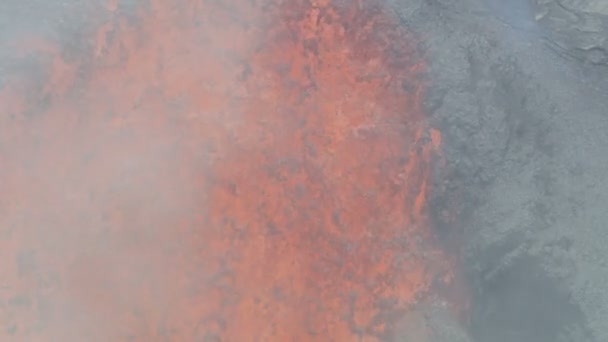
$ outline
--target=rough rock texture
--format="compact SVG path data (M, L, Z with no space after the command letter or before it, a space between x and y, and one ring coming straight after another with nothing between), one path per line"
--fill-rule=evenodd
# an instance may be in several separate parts
M438 221L440 230L448 244L461 244L472 291L472 306L469 329L473 341L486 342L528 341L533 342L580 342L608 340L608 298L604 290L608 277L608 238L606 234L608 186L604 176L608 171L608 76L602 55L605 44L605 2L547 2L476 0L436 0L423 3L401 0L404 22L421 32L432 69L428 82L433 85L427 95L428 110L443 133L450 174L440 176L441 184L437 184L437 213L446 202L460 203L459 224ZM548 12L543 16L534 17L543 8Z
M593 64L608 65L608 2L601 0L534 0L535 10L535 17L547 31L556 48L561 50L565 54L580 60Z

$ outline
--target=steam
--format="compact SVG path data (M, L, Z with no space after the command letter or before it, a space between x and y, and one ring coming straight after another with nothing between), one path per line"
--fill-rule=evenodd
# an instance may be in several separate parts
M450 262L432 246L427 210L432 158L440 149L441 133L428 127L421 109L425 63L416 51L417 43L380 0L365 3L320 1L177 1L154 0L134 13L123 14L122 2L113 0L104 7L109 20L86 34L87 53L74 47L80 44L48 42L26 43L29 54L40 54L43 72L36 78L12 83L0 92L0 147L3 205L0 219L9 236L0 247L6 262L2 299L19 294L28 306L7 309L13 336L26 341L135 341L218 339L243 342L254 336L269 340L305 340L321 332L331 340L356 340L364 332L368 338L392 335L385 319L402 314L431 288L438 273L450 275Z
M45 117L26 119L22 138L3 142L3 205L0 225L7 236L1 241L5 268L21 259L22 266L17 265L16 273L3 275L5 293L29 298L31 305L24 309L28 318L15 318L19 336L37 325L47 326L50 340L82 341L84 336L99 336L101 340L116 340L119 328L126 326L123 315L133 310L150 313L164 309L172 293L179 290L175 284L175 270L181 267L177 253L179 246L186 246L179 230L180 220L203 202L197 202L193 180L179 168L185 167L175 151L181 132L165 130L156 131L148 127L116 129L93 117L71 128L61 117L54 117L58 112ZM47 309L46 317L41 317Z
M120 341L136 337L141 341L150 341L161 336L189 340L188 332L162 331L175 314L188 308L182 297L197 285L183 276L196 268L199 278L206 276L204 267L196 266L197 255L191 235L186 234L186 228L200 226L205 210L205 194L201 179L208 169L209 161L205 159L204 143L195 150L194 145L207 139L195 101L222 95L204 93L205 81L229 84L233 76L226 67L219 44L213 42L195 48L189 45L201 43L192 37L227 35L218 19L213 26L193 30L188 1L172 6L154 0L150 7L138 9L136 24L122 14L117 1L111 1L106 8L107 22L77 44L94 43L85 61L74 59L70 47L40 39L14 42L14 46L35 56L44 72L35 75L14 73L0 93L0 254L3 260L0 272L1 340L38 341ZM169 71L160 72L155 68L162 63ZM174 102L162 100L164 96L182 99ZM197 74L188 69L193 65L200 67ZM160 82L166 82L165 90L157 88ZM197 120L190 119L194 111L198 116Z

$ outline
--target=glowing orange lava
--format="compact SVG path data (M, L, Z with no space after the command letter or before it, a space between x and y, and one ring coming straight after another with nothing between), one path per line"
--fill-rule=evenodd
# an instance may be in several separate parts
M416 41L380 1L280 0L246 1L152 0L134 16L122 15L120 0L106 3L108 21L94 32L89 53L74 59L68 47L27 37L14 44L23 57L35 55L42 65L43 75L16 75L0 92L0 247L2 259L0 295L3 305L0 319L8 328L0 332L0 340L51 341L376 341L394 338L394 326L416 301L428 294L436 278L449 279L449 263L433 245L427 209L432 160L442 142L440 133L427 127L421 107L424 63L416 51Z

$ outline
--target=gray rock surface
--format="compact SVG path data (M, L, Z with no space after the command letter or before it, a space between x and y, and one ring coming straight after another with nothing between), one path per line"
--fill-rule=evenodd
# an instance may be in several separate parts
M561 50L565 54L592 64L608 65L608 2L604 0L534 0L535 10L535 17L548 32L557 49Z
M439 234L449 243L461 244L473 296L472 316L468 329L474 342L567 342L608 341L608 295L604 289L608 279L608 181L604 178L608 171L608 74L601 54L606 45L605 1L552 1L436 0L423 3L401 0L404 11L404 22L425 37L425 48L430 61L429 89L426 102L433 121L443 130L449 175L443 175L436 201L439 206L449 197L456 197L461 206L460 225L440 224Z

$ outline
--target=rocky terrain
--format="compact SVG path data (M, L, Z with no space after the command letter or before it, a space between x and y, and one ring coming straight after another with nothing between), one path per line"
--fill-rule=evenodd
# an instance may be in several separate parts
M446 189L462 203L460 225L445 225L443 233L449 241L462 240L463 256L473 293L469 332L471 341L492 342L525 341L560 341L579 342L608 340L608 299L603 286L608 280L607 215L608 185L604 176L608 171L608 71L606 67L607 3L603 1L449 1L405 1L399 1L405 22L424 34L426 51L431 60L430 91L426 100L433 119L445 135L447 158L452 169ZM446 337L443 341L456 341L457 337Z

